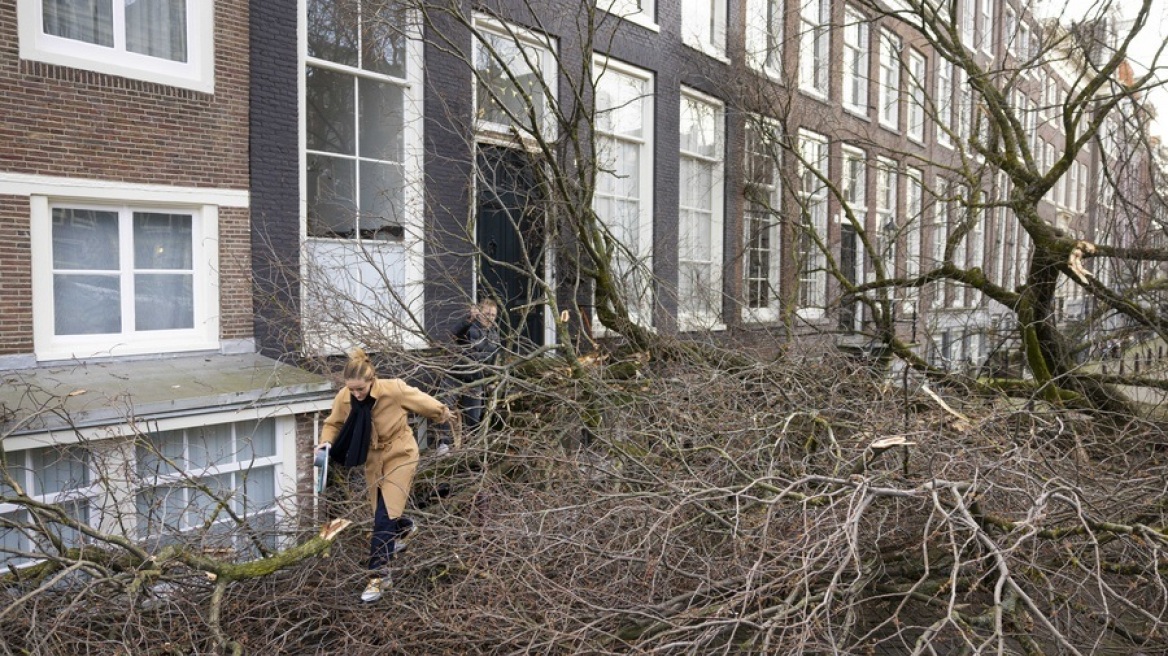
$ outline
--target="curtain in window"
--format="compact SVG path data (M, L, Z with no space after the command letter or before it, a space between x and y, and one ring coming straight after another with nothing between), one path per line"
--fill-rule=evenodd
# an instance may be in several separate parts
M47 34L108 47L114 47L113 31L112 0L43 0L43 30Z
M125 0L126 46L128 51L185 63L188 59L187 44L186 0Z

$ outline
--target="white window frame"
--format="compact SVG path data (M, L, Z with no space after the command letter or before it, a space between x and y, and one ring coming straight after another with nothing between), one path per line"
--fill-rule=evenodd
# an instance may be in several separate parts
M884 263L886 276L895 277L898 266L898 256L897 241L904 228L896 221L900 175L898 162L889 158L878 156L875 170L875 185L876 189L875 208L875 229L881 246L878 252ZM887 241L886 227L890 225L894 228L891 242Z
M376 310L351 317L356 323L375 324L391 339L407 348L422 348L428 343L424 335L399 330L378 311L390 298L401 300L403 316L424 317L424 261L423 124L422 117L424 49L414 20L407 21L412 27L406 31L406 66L403 78L392 77L309 57L302 21L299 67L300 236L304 249L301 260L301 316L306 347L310 351L325 353L343 353L355 346L341 328L319 319L328 313L341 312L346 316L365 300ZM403 108L403 173L402 226L404 238L400 241L320 238L307 236L308 199L307 156L306 68L309 64L399 85L404 89ZM320 306L330 289L346 289L351 299L339 299L348 309L333 308L322 314ZM385 285L399 276L400 289L388 290ZM475 96L472 77L471 98ZM321 292L312 292L314 283Z
M869 86L869 20L861 13L849 5L845 7L843 30L843 65L842 104L845 110L865 118L868 116Z
M597 0L597 7L609 14L654 31L659 31L659 26L656 21L656 0Z
M895 132L899 129L900 111L900 77L901 67L900 54L902 47L902 43L899 37L884 29L880 36L879 62L878 99L878 115L880 125Z
M963 150L969 147L968 142L972 135L973 105L973 91L968 82L968 75L964 68L956 68L956 92L957 99L954 109L956 114L957 134L960 140L959 147Z
M683 44L717 59L725 61L727 29L727 0L682 0L682 21L681 25Z
M805 232L808 228L817 235L819 239L826 242L828 226L828 187L824 180L830 170L830 150L828 138L824 135L801 129L798 136L800 160L798 167L800 174L800 185L798 192L802 205L800 212L804 214L797 224L795 240L792 251L796 254L798 286L796 293L797 314L802 318L810 320L822 318L825 314L827 298L827 257Z
M950 148L954 147L951 133L952 125L954 78L954 66L952 62L943 58L939 58L938 63L936 87L936 92L934 101L937 129L936 139L938 144Z
M724 209L725 203L724 188L725 166L725 107L722 101L687 87L682 86L679 111L684 112L687 101L706 105L713 110L715 144L713 157L679 149L679 163L687 159L712 167L711 178L712 188L708 191L709 204L707 208L700 208L710 212L710 257L705 263L709 268L709 289L704 291L710 294L709 306L699 313L682 309L689 303L703 305L703 299L682 299L680 278L684 263L701 264L686 254L683 235L685 230L684 221L679 220L678 259L678 323L682 330L706 329L720 330L725 328L722 318L722 282L724 238ZM679 207L684 208L684 204L687 182L682 180L679 185Z
M101 490L88 449L82 448L76 451L86 456L80 464L86 479L79 484L65 487L57 492L47 492L42 489L42 471L37 469L37 453L51 454L55 451L67 452L78 447L71 445L52 445L12 450L7 443L5 457L9 472L15 478L29 498L40 503L65 507L74 504L85 509L85 517L72 516L88 526L94 526L99 514ZM20 567L37 562L32 556L38 553L38 548L31 543L29 534L21 534L20 540L23 547L31 556L25 557L0 551L0 567ZM28 521L28 513L21 504L0 503L0 515L19 515L18 521ZM67 541L65 546L78 546ZM75 536L84 542L79 534ZM0 529L0 531L16 529Z
M126 188L120 190L125 196L119 199L107 197L97 201L86 198L55 195L30 195L30 241L33 266L32 279L34 348L38 361L45 361L219 349L219 303L218 206L163 202L161 194ZM115 211L119 212L120 232L124 236L134 211L190 214L192 218L193 328L178 330L136 331L124 321L121 333L59 336L55 334L52 213L53 207ZM132 258L133 241L119 240L121 264L120 277L133 277ZM125 298L126 289L123 282L122 306L133 305L134 297Z
M801 91L821 99L828 99L830 81L829 66L831 32L830 27L830 0L800 0L799 51L799 86Z
M1017 56L1017 31L1018 27L1017 14L1014 9L1007 4L1003 10L1004 20L1002 40L1005 45L1005 53Z
M744 154L747 161L744 167L749 173L752 154L750 150L752 132L755 136L756 144L766 149L764 155L772 169L769 173L774 184L758 190L766 192L768 209L773 219L767 228L769 244L769 257L765 283L767 291L766 307L751 307L749 286L752 279L759 282L760 278L750 278L752 248L750 228L750 221L747 216L752 203L750 198L743 198L743 267L745 320L753 322L776 322L781 316L781 299L780 295L782 252L781 221L780 215L782 194L780 153L781 149L777 140L781 138L782 128L778 121L767 117L752 115L747 117L747 134Z
M43 0L17 0L17 18L20 55L22 59L43 62L209 93L214 92L214 4L211 0L186 0L187 62L178 62L128 51L125 44L124 2L113 2L114 47L108 47L45 33L43 29Z
M961 13L959 14L960 26L960 35L962 44L969 48L973 48L975 44L976 12L976 4L977 0L953 0L961 2Z
M924 178L922 169L911 167L906 167L905 176L906 185L905 202L905 252L906 253L904 271L907 278L915 278L920 275L921 263L921 237L924 218ZM907 290L907 298L916 299L919 295L919 287L912 287Z
M927 90L930 86L927 77L927 61L924 55L916 49L910 49L908 59L909 93L906 127L906 135L910 140L923 144L925 140L927 112Z
M949 197L949 183L943 178L939 176L936 180L936 193L933 205L931 239L932 268L940 267L945 261L945 252L948 239L951 208ZM939 281L934 286L931 307L938 308L944 304L947 284Z
M189 483L204 477L230 475L237 484L232 486L240 493L232 497L242 499L243 486L240 476L247 477L250 472L262 468L272 469L273 501L270 507L246 514L237 508L236 512L249 518L270 514L274 524L278 524L283 515L280 505L281 497L291 489L286 474L291 458L290 445L294 451L294 423L290 418L262 417L250 420L241 418L234 421L209 422L205 425L172 428L168 430L152 427L151 434L182 431L183 453L171 458L175 463L190 462L192 453L190 433L204 428L231 426L233 449L229 461L210 463L202 467L177 468L176 472L157 473L153 476L139 470L141 452L135 454L134 461L137 485L133 491L136 519L145 521L137 504L139 495L151 489L171 487L190 491ZM237 430L242 425L253 421L258 425L266 421L272 422L274 452L270 455L241 459L240 454L246 450L240 444ZM140 524L136 528L136 540L157 540L162 534ZM183 522L179 533L189 533L202 529L207 518L200 518L199 523L186 523L185 518L187 513L183 512ZM220 514L218 524L230 525L224 514ZM182 508L196 508L189 498Z
M534 138L533 128L540 130L543 140L552 141L557 140L558 126L550 106L558 100L558 64L556 60L557 41L553 38L538 32L512 24L503 22L487 15L475 14L474 21L472 52L472 61L477 61L477 54L480 48L484 48L480 35L490 35L514 42L526 51L525 59L535 61L541 74L546 91L544 98L546 105L539 112L539 125L533 126L499 123L480 118L476 120L476 131L480 134L492 135L501 140L512 140L513 131L517 131L525 144L534 147L536 143L527 141ZM470 77L471 94L474 104L474 115L479 117L477 85L479 76L473 71Z
M783 67L784 20L786 0L747 0L746 5L747 14L745 40L747 66L775 80L781 80Z
M637 259L636 269L651 279L653 270L653 209L654 190L653 185L654 155L655 77L653 73L601 55L594 55L593 68L597 87L604 83L606 75L618 75L637 80L645 84L646 92L641 98L641 137L610 134L597 127L597 141L608 139L636 145L640 151L637 194L639 211L637 248L628 254ZM625 299L630 313L630 319L641 326L652 327L653 287L648 283L647 298L639 299ZM599 176L612 175L602 166L597 172L597 190L594 194L594 203L599 192ZM600 326L599 322L594 320L592 325ZM603 222L604 218L598 214L598 218Z
M989 54L992 54L994 42L993 31L995 26L994 21L994 5L996 0L981 0L980 4L981 12L980 41L980 46L983 51Z
M842 166L841 171L841 200L850 208L858 223L857 229L861 230L865 229L868 206L866 194L867 180L867 154L861 149L845 144L841 149Z

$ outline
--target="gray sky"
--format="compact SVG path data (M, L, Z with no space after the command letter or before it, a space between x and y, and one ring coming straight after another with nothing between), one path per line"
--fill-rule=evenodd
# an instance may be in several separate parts
M1145 71L1151 64L1157 50L1168 38L1168 0L1152 0L1151 9L1146 25L1135 40L1129 53L1129 58L1138 72ZM1039 0L1038 12L1045 15L1059 15L1066 21L1081 19L1089 15L1095 15L1104 1L1119 6L1121 18L1128 19L1134 17L1138 8L1142 3L1138 0ZM1149 93L1149 98L1157 110L1157 124L1153 129L1168 142L1168 89L1158 88ZM1168 52L1161 57L1158 67L1160 78L1168 80Z

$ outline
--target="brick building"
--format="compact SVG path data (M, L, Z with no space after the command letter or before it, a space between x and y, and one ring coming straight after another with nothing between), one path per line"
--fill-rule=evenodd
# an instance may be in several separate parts
M1005 179L978 174L970 143L986 134L968 79L906 27L842 0L620 0L493 3L490 11L474 11L468 3L428 3L429 12L403 11L387 0L268 0L171 3L141 0L83 11L58 0L0 0L0 363L5 407L37 418L12 430L3 447L38 497L67 502L97 525L124 509L142 511L142 538L180 531L200 521L182 473L234 490L252 470L240 509L276 519L283 512L274 500L303 484L314 413L326 407L330 383L272 358L343 350L374 335L409 349L437 340L471 299L494 294L511 312L514 331L533 344L551 344L557 315L545 306L548 291L588 329L592 302L550 240L537 186L541 138L557 143L566 126L554 112L594 102L598 119L587 137L601 160L591 207L624 247L616 258L633 320L664 332L768 330L790 320L798 332L862 333L871 316L846 298L831 265L852 285L883 275L913 278L947 260L1013 289L1030 250L1024 230L993 201L1010 193ZM972 57L1016 77L1010 91L1036 162L1049 167L1062 155L1057 105L1075 88L1076 71L1067 61L1027 67L1047 31L1010 0L963 0L954 13L956 36ZM975 366L991 355L1005 313L964 285L934 282L892 297L905 332L918 331L923 354L943 366ZM1095 143L1084 149L1040 209L1044 221L1089 239L1099 230L1102 153ZM121 500L93 486L88 473L112 462L137 473ZM1068 316L1087 309L1071 285L1061 292ZM125 449L131 433L146 434L170 464L148 448ZM48 447L81 442L99 446L92 452Z
M5 0L0 3L0 309L0 370L4 460L15 484L42 501L62 503L69 512L103 529L126 528L145 540L168 539L204 522L192 480L220 492L234 491L233 507L270 526L289 509L275 501L295 490L312 427L311 414L327 407L331 382L257 353L255 301L264 291L253 286L253 232L262 218L251 203L251 20L247 2L191 2L62 3L51 0ZM5 562L35 548L21 532L0 526ZM20 507L0 503L0 519L18 523L26 519Z

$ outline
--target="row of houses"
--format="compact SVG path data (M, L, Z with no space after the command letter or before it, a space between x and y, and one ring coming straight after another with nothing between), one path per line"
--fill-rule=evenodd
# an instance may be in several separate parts
M295 365L301 355L341 351L374 333L408 349L436 340L473 298L496 295L514 315L511 328L530 344L552 344L556 336L544 289L572 308L578 330L589 331L589 294L560 263L539 208L539 142L565 135L561 109L583 101L594 110L588 126L598 154L593 210L624 245L621 263L632 319L663 332L756 330L794 319L801 331L864 331L865 310L852 310L832 265L857 284L881 275L913 277L942 260L975 267L1009 288L1023 277L1028 238L1000 208L987 211L959 241L948 233L985 199L1009 192L1004 178L979 174L968 143L984 132L970 81L905 25L847 0L612 0L490 5L349 0L68 3L52 0L0 0L0 364L5 466L24 490L103 529L131 526L141 540L170 540L202 524L205 507L191 481L234 493L237 509L273 524L296 510L280 500L309 491L309 450L335 385ZM1043 26L1010 0L964 0L950 17L970 57L1018 77L1013 93L1036 159L1049 166L1062 154L1059 102L1077 89L1073 63L1028 64L1046 46ZM937 283L894 299L939 364L984 358L999 318L990 303L967 287ZM1085 146L1043 208L1046 220L1084 238L1099 232L1114 204L1100 173L1123 151L1123 125L1104 129L1111 146ZM3 551L20 559L35 550L27 534L0 526ZM1064 313L1086 313L1081 295L1068 285ZM14 525L25 517L19 505L0 503L0 518Z

